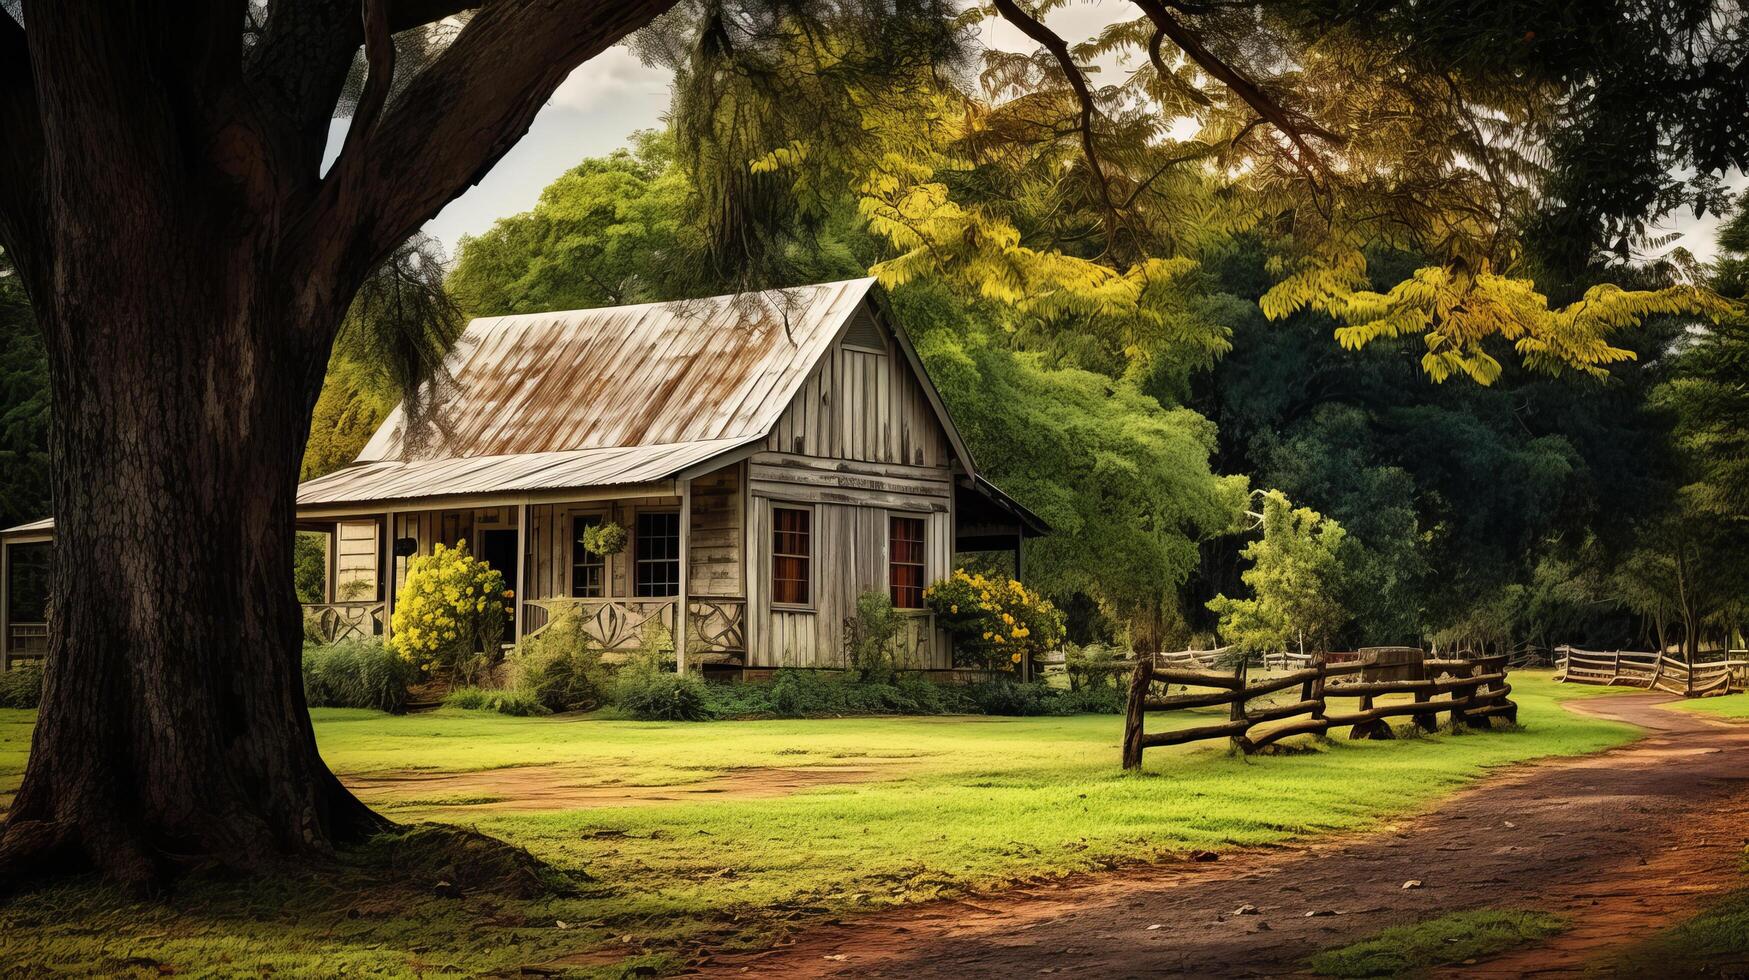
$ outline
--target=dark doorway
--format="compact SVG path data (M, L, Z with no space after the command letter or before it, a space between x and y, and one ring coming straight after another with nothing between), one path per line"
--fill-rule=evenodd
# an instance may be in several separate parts
M507 589L516 591L515 602L520 603L523 598L520 593L518 546L519 535L517 531L496 529L480 531L479 558L503 575ZM504 643L515 643L515 618L511 616L506 618Z

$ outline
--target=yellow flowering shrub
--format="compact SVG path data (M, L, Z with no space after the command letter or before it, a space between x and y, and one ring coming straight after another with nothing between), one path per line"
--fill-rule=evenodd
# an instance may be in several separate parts
M431 555L410 558L406 578L397 594L390 644L397 654L422 669L462 683L471 683L498 655L512 593L506 589L502 574L470 554L465 542L459 542L452 548L438 543Z
M961 568L947 578L932 583L924 591L925 602L937 615L938 622L954 636L955 665L992 669L1014 669L1027 658L1060 646L1064 635L1064 618L1054 605L1018 581L969 572Z

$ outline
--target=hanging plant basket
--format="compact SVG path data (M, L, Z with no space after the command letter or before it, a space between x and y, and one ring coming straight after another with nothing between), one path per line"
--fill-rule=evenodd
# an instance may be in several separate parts
M616 522L606 521L599 524L585 528L582 534L582 542L586 551L598 556L605 557L621 553L626 547L628 536L624 527Z

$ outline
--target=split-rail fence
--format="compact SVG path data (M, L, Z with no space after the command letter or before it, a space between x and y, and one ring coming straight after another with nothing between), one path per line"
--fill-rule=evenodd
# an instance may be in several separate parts
M1288 737L1305 734L1324 735L1334 728L1351 727L1350 738L1393 738L1388 718L1408 716L1424 731L1437 730L1439 713L1448 711L1452 724L1488 728L1494 716L1516 722L1518 706L1510 700L1506 655L1452 659L1429 658L1420 650L1390 648L1313 658L1311 665L1274 676L1250 679L1248 658L1241 657L1228 669L1161 664L1158 657L1140 657L1132 676L1127 703L1122 765L1127 769L1140 768L1144 749L1210 739L1229 739L1234 748L1249 755ZM1228 719L1211 724L1156 732L1145 731L1146 713L1226 706ZM1297 689L1297 701L1252 708L1249 703L1265 696ZM1333 699L1353 699L1358 702L1352 711L1329 711ZM1381 696L1411 694L1413 701L1376 703ZM1170 693L1172 684L1185 687L1185 693ZM1156 685L1167 685L1167 694L1156 694Z
M1704 651L1692 665L1666 654L1642 651L1598 651L1562 646L1555 650L1556 679L1563 682L1615 686L1629 686L1693 697L1720 695L1749 689L1749 651Z

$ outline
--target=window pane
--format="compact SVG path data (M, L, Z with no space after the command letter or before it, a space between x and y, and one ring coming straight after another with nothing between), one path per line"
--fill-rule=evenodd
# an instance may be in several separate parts
M658 597L679 595L679 516L677 512L646 512L639 514L636 521L634 595L641 597Z
M891 597L895 608L923 608L925 537L924 522L921 518L891 517L889 524L889 574Z
M803 509L787 508L773 508L773 525L772 597L774 602L782 604L808 604L811 600L810 538L812 511Z
M584 531L603 523L600 516L574 516L573 521L572 548L572 596L592 598L604 596L605 557L589 552L583 545Z

